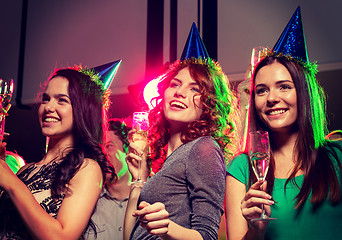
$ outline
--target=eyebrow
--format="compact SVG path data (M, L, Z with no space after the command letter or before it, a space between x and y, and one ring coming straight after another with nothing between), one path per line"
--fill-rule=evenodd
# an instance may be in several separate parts
M199 84L195 81L192 82L188 85L192 85L190 86L194 85L199 86ZM174 78L171 80L175 80L181 83L183 83L183 81L177 78Z
M64 94L57 94L53 96L60 98L63 97L66 97L70 99L70 97L68 95ZM42 95L43 96L50 96L50 95L44 92Z
M276 84L289 83L295 84L294 83L294 82L290 80L280 80L276 82ZM262 83L257 85L256 84L255 88L260 87L266 86L266 84Z

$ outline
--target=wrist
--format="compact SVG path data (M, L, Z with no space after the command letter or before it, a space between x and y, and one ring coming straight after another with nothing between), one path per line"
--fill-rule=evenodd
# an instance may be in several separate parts
M256 240L260 239L264 239L265 237L266 228L261 228L258 226L248 221L248 230L246 235L246 239L256 239Z
M144 185L146 183L138 180L136 181L132 181L130 184L130 191L132 191L136 188L141 189Z

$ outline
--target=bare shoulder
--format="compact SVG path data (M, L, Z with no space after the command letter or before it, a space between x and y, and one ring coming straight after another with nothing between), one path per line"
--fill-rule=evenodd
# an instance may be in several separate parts
M86 158L85 158L83 163L79 171L79 173L83 175L84 174L94 174L98 173L102 175L102 172L100 167L98 163L94 159Z
M83 163L81 167L82 168L88 167L88 166L92 168L99 168L100 170L100 167L97 161L93 159L89 158L85 158Z
M102 186L102 183L103 177L101 169L99 165L95 160L87 158L85 158L83 163L79 170L72 179L71 178L70 185L71 187L82 186L88 187L93 186Z

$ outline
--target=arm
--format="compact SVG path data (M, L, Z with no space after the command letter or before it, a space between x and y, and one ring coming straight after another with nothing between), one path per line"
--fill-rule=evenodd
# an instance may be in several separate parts
M3 173L7 172L6 182L1 181L0 184L7 192L29 230L34 239L79 239L84 230L87 225L101 190L102 178L102 173L98 164L94 161L90 159L86 159L83 165L70 182L70 193L65 196L60 208L56 219L52 217L46 212L40 206L32 194L23 182L14 174L10 175L8 173L9 169L5 169L1 162L0 178L3 179Z
M135 224L137 217L132 215L136 209L137 204L140 194L141 187L139 186L131 186L131 189L127 205L124 220L124 227L123 234L124 240L128 240Z
M265 209L270 216L270 205L274 203L267 200L271 198L267 193L259 190L263 182L261 181L257 182L251 186L250 190L246 194L246 186L231 175L226 176L226 201L225 205L226 215L227 239L264 239L265 232L267 227L267 223L261 222L250 222L251 219L259 217L261 213L260 203L265 204ZM262 187L266 187L265 183Z
M129 149L126 156L126 161L130 172L132 176L132 182L136 182L140 173L142 176L142 182L146 182L149 174L149 170L147 164L147 153L148 149L147 146L144 152L139 149L134 143L130 143ZM123 235L125 240L128 240L135 224L137 217L132 215L137 209L137 205L143 183L135 183L131 184L131 188L129 197L126 209L124 221L124 228ZM141 171L139 171L139 160L141 163Z

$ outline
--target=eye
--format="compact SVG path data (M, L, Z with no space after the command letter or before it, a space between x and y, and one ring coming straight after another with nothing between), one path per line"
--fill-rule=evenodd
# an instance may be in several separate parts
M249 95L250 94L250 90L246 88L245 90L244 88L244 92Z
M43 94L41 100L42 103L47 103L50 99L48 95L47 94Z
M256 95L262 96L263 95L267 92L267 90L264 86L263 88L260 88L256 89Z
M175 81L171 81L169 85L170 88L175 88L181 85L179 83Z
M115 146L111 143L107 143L109 144L106 144L106 149L108 149L108 150L113 148Z
M201 92L199 88L200 87L192 87L191 90L192 91L199 93Z
M65 97L62 97L58 99L59 103L69 103L69 99Z
M289 90L293 88L291 85L287 84L282 84L280 87L281 90Z

